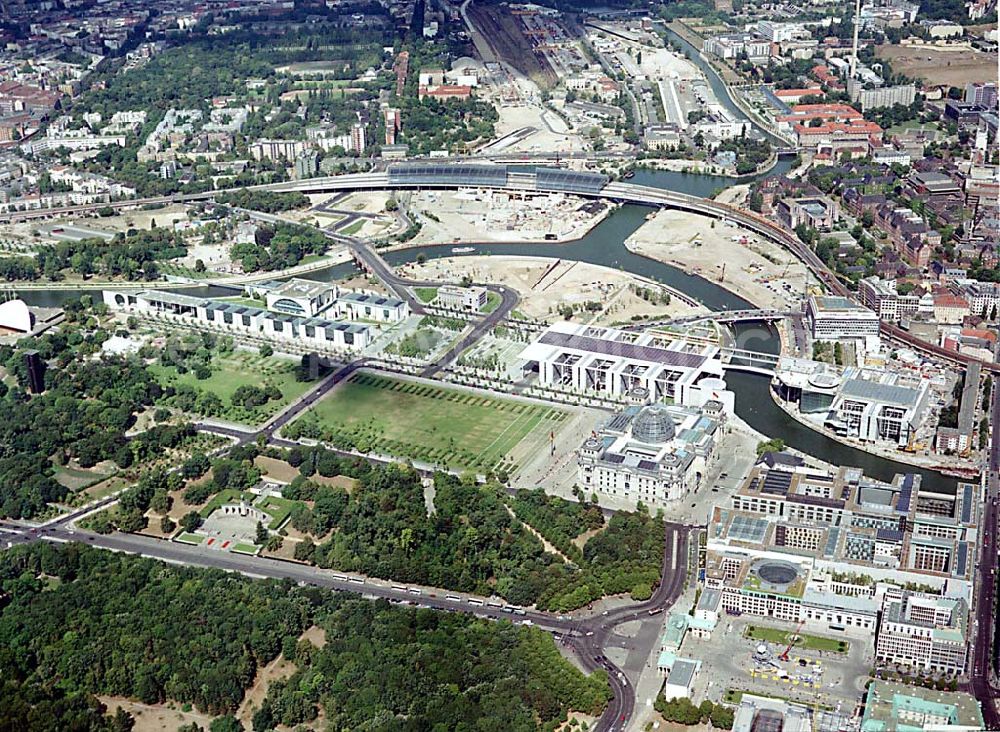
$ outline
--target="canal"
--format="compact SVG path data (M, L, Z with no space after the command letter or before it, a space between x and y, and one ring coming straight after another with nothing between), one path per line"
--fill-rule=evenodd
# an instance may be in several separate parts
M719 103L738 120L748 121L760 135L764 137L773 145L780 148L786 146L785 142L763 128L753 120L733 101L728 88L718 73L702 56L698 49L669 27L663 26L667 37L684 51L688 59L698 67L704 74Z

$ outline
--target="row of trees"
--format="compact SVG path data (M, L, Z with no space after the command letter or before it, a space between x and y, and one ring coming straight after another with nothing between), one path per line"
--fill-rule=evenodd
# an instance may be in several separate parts
M61 242L53 246L40 247L35 258L20 256L0 258L0 278L9 281L38 279L41 275L51 280L61 280L65 270L82 275L96 274L110 278L120 278L132 281L156 279L159 275L157 262L186 254L186 245L180 234L161 229L154 229L149 231L131 231L117 234L111 241L97 238Z
M244 188L236 191L229 191L218 194L215 198L217 203L233 207L268 213L276 213L308 207L309 199L305 194L296 191L286 192L260 191L261 190L252 191Z
M732 708L721 704L717 704L707 699L699 705L695 705L691 700L685 697L674 698L666 700L662 691L654 703L654 708L669 722L690 726L706 723L711 723L713 728L727 730L732 729L734 721L734 712Z

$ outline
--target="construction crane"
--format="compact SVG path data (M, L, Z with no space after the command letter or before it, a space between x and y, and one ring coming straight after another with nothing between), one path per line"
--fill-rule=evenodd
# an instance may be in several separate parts
M805 622L803 619L798 625L794 633L790 637L789 642L783 652L777 657L784 662L789 662L789 653L792 648L799 633L803 627Z

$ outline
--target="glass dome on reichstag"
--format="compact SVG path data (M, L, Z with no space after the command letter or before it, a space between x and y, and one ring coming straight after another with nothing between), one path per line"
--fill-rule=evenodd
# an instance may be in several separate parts
M674 439L676 432L675 423L666 409L657 405L644 407L634 419L632 426L632 437L636 440L648 444L660 444L668 442Z

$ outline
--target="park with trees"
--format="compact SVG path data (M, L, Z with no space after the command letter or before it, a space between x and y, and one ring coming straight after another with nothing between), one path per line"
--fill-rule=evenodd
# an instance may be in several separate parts
M252 729L263 732L280 723L292 725L314 720L321 711L331 729L391 728L410 729L553 730L573 711L599 715L611 694L604 671L585 676L562 657L549 636L535 629L461 615L398 607L286 582L254 580L216 570L181 567L77 545L39 544L15 548L0 555L0 582L6 603L0 616L0 660L5 672L0 687L0 728L33 731L60 729L127 732L135 721L126 712L107 717L96 695L121 696L151 705L177 701L224 720L210 727L228 732L242 728L233 716L261 668L283 654L297 667L290 679L273 683L253 719ZM298 638L313 625L324 630L327 641L321 649Z

